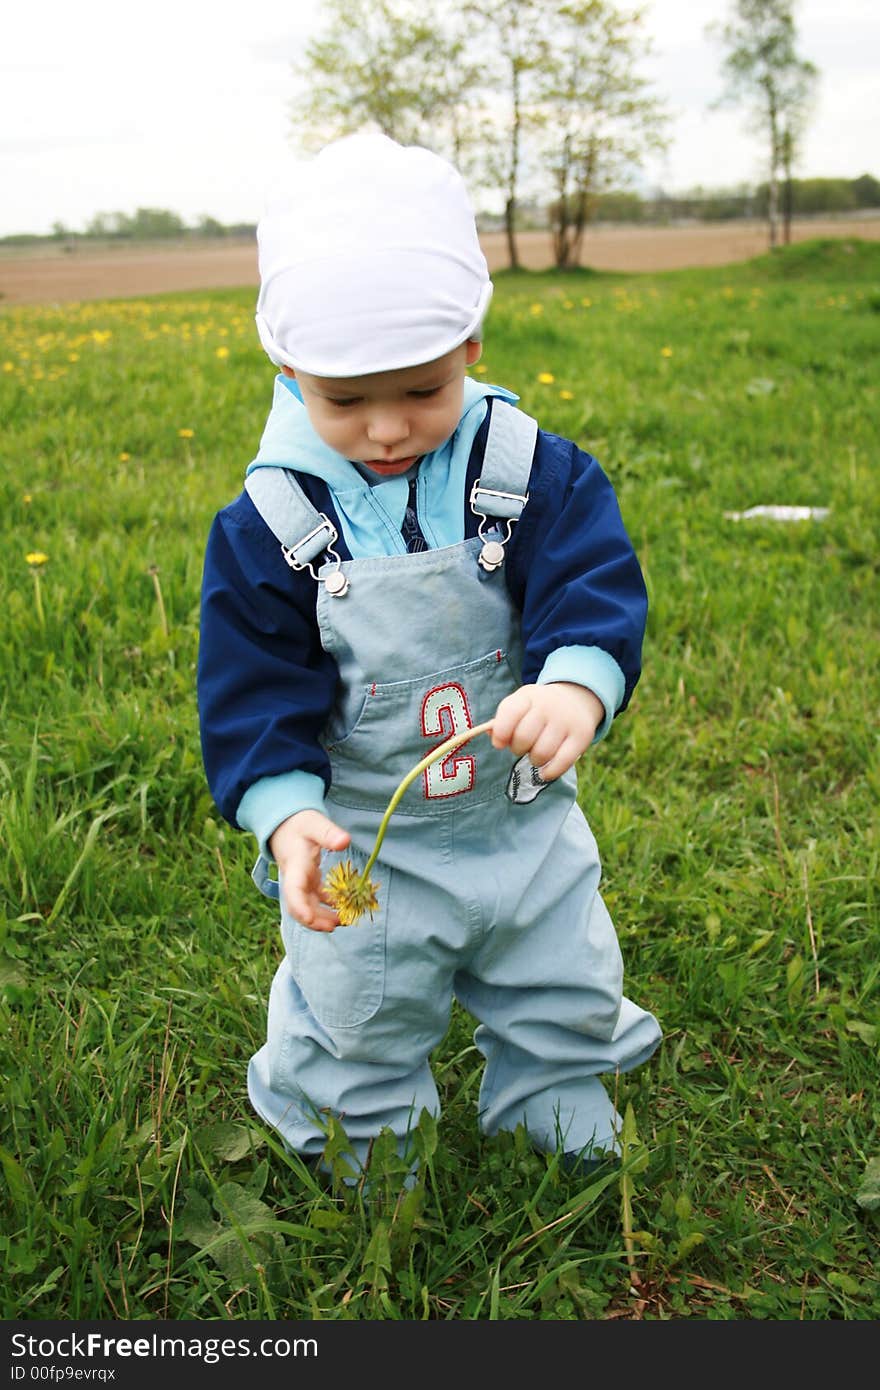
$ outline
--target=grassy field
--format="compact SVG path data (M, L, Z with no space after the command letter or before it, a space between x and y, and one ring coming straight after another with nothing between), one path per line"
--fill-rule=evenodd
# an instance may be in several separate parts
M596 454L615 483L652 595L644 674L630 710L581 766L581 798L603 852L606 896L624 948L628 993L659 1015L666 1041L650 1064L616 1082L628 1129L625 1168L586 1185L515 1136L482 1141L474 1117L480 1065L467 1016L457 1011L434 1061L445 1114L418 1127L419 1185L402 1196L398 1161L381 1139L373 1152L374 1192L323 1186L254 1119L245 1093L245 1063L263 1038L265 999L280 950L273 910L251 887L252 843L220 822L203 781L194 695L202 550L212 513L238 492L271 396L272 370L257 345L249 291L0 311L4 691L0 783L3 1076L2 1316L7 1319L871 1319L880 1316L877 1277L880 1189L878 1070L878 476L880 245L836 240L730 268L648 276L500 274L480 371L520 392L524 408ZM829 507L828 519L791 524L724 517L759 503ZM335 1129L328 1150L341 1172L346 1137Z

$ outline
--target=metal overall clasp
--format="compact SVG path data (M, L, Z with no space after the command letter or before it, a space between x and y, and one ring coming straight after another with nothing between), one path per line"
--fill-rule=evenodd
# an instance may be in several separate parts
M338 531L322 512L321 523L291 547L281 546L282 554L287 564L295 571L306 569L318 583L323 583L328 594L337 598L344 597L349 589L349 581L342 569L342 560L333 547L338 538ZM323 578L313 568L312 561L319 554L325 554L337 562L330 574Z
M529 494L521 495L480 486L480 479L476 479L472 487L469 501L471 510L481 518L477 533L483 544L478 559L479 565L490 574L500 568L505 558L505 548L511 537L513 525L528 501ZM490 516L505 521L506 531L502 539L498 539L497 528L493 525L494 534L485 534L484 529ZM488 509L482 504L485 499Z

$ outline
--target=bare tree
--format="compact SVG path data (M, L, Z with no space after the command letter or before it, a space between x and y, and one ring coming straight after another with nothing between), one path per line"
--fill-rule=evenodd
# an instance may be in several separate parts
M541 141L556 193L551 210L556 265L562 268L578 265L585 229L591 220L599 194L615 184L623 183L647 152L663 148L667 114L661 103L648 92L648 82L638 74L637 63L651 50L642 30L644 11L622 11L607 0L572 0L557 6L556 18L539 81L539 97L543 119Z
M720 39L725 52L722 69L726 84L721 101L744 100L749 103L751 120L763 133L766 141L768 173L768 228L770 250L778 245L780 169L788 164L789 176L797 141L805 124L808 98L818 73L815 66L797 55L793 0L732 0L731 17L725 25L708 25L707 34Z

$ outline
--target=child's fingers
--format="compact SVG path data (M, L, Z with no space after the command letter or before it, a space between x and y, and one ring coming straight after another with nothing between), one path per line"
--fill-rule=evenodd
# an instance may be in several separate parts
M334 909L321 900L317 889L313 884L305 885L295 881L291 884L285 876L284 885L285 905L290 915L304 926L312 930L327 932L333 931L338 924L338 916Z
M528 713L531 703L527 690L522 687L505 698L499 703L492 721L491 739L494 747L499 748L509 747L520 720Z
M584 751L581 740L572 735L562 740L554 754L546 761L540 762L537 757L532 757L532 761L538 768L542 779L548 782L553 781L560 777L571 768Z

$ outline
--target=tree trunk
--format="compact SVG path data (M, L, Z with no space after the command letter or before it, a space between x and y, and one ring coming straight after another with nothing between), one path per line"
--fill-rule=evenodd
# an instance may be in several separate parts
M510 270L520 270L516 240L516 209L520 135L521 127L519 70L515 59L512 65L512 96L513 118L511 137L511 149L507 199L505 206L505 224Z
M510 269L520 269L515 235L516 213L516 202L515 197L512 193L507 199L505 205L505 228Z
M793 204L792 163L792 140L790 130L786 130L783 135L783 172L784 176L783 191L783 242L786 246L791 244Z
M779 196L778 179L774 168L769 181L768 192L768 214L769 248L772 251L776 249L778 238L779 204Z
M768 187L768 212L769 248L771 252L776 249L778 238L779 206L779 182L778 177L780 146L780 140L778 128L778 113L772 89L768 93L768 111L770 142L770 161Z

